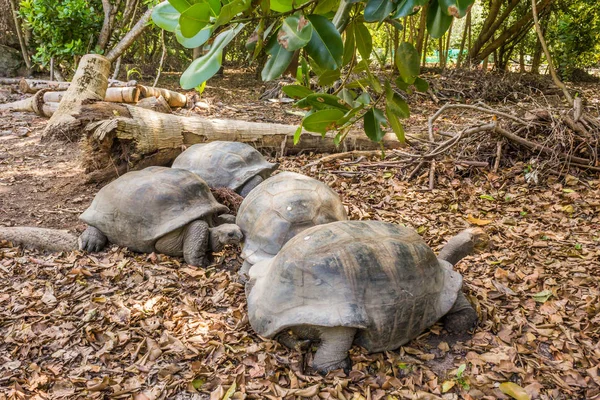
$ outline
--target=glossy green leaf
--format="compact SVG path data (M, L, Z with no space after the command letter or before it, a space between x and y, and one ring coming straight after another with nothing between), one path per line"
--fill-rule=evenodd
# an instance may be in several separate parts
M165 30L169 32L175 32L179 24L179 20L181 13L174 8L168 1L164 1L155 7L152 12L152 19L155 24L160 28Z
M191 38L186 38L182 35L179 25L175 31L177 41L182 45L187 48L195 48L200 46L207 42L210 37L212 33L212 26L208 26L203 29Z
M314 93L313 91L306 87L301 85L287 85L282 87L282 91L288 96L291 98L300 99L304 98Z
M319 15L309 15L308 18L312 24L313 28L313 34L308 44L305 48L310 57L317 63L320 68L334 70L339 68L342 64L343 46L342 39L335 27L327 18Z
M312 26L308 20L302 15L299 16L293 15L284 20L277 36L278 41L287 51L294 51L304 47L310 41L312 34Z
M249 8L251 4L251 0L235 0L223 5L220 12L214 25L215 28L224 25L228 23L237 15L243 12Z
M367 93L369 92L364 92L356 98L355 103L356 104L358 104L367 105L371 103L371 99L369 94Z
M364 127L366 135L374 142L380 142L385 134L381 126L381 123L386 120L382 112L377 109L372 108L364 114Z
M417 77L415 80L414 85L417 91L424 93L428 91L429 87L429 86L428 82L421 78Z
M411 84L413 83L420 72L420 58L419 54L413 45L408 42L404 42L399 45L395 57L395 62L401 77L406 83Z
M452 22L453 17L449 16L443 12L439 4L438 0L433 0L428 9L427 18L427 28L429 33L432 38L438 38L442 37L449 28Z
M210 6L211 12L211 14L216 17L220 14L221 8L221 1L219 0L203 0L201 1L206 3Z
M340 80L340 71L341 70L338 69L334 70L326 70L322 72L321 73L318 77L318 82L320 86L330 86L334 84L339 78Z
M468 13L472 6L474 2L474 0L456 0L458 11L458 18L462 18L463 17Z
M461 18L465 16L470 8L474 1L475 0L439 0L439 4L440 8L446 15L454 17Z
M353 91L346 88L344 88L336 95L339 97L349 104L352 104L354 100L356 97L356 93Z
M392 18L395 19L401 18L406 16L411 15L419 11L429 0L401 0L398 4Z
M394 8L394 2L387 0L368 0L364 10L364 20L367 22L381 22L391 13Z
M182 13L179 20L180 27L183 37L187 38L191 38L203 29L210 21L211 9L208 3L197 3L192 6Z
M389 82L386 82L386 108L398 117L403 118L408 118L410 115L410 111L408 105L405 100L400 97L390 86Z
M399 89L406 92L409 90L410 85L407 83L403 81L401 77L398 77L395 81L396 84ZM416 83L416 78L415 81Z
M397 116L390 108L389 106L386 106L386 116L390 126L394 132L399 142L404 143L405 141L405 132L403 127Z
M312 106L319 107L325 106L331 108L336 108L346 112L351 108L345 101L337 96L329 94L323 93L314 93L316 94L311 94L306 97L306 101Z
M344 112L338 109L329 108L317 111L314 113L304 118L303 122L303 126L307 131L316 132L320 133L324 135L328 130L334 130L337 126L336 122L344 116Z
M302 132L303 126L302 128L302 124L301 124L294 133L293 144L296 145L299 143Z
M270 9L277 12L288 12L292 10L293 8L293 0L270 0Z
M354 25L354 32L356 43L357 48L361 56L364 60L368 60L372 51L373 46L372 41L372 37L367 27L363 23L357 22Z
M338 126L342 126L347 123L360 111L365 108L365 105L361 104L360 104L345 113L344 116L337 121Z
M183 89L191 89L206 81L216 73L217 73L221 66L223 48L232 41L238 33L242 30L245 24L236 24L229 29L219 34L215 39L208 53L205 55L194 60L182 75L180 79L180 84Z
M293 57L294 52L287 51L275 40L271 40L267 52L270 56L261 73L261 78L265 81L269 81L279 77L286 69L289 65Z
M337 0L322 0L318 2L317 6L313 12L311 13L316 14L320 14L320 15L329 13L329 12L333 11L337 8L339 1Z
M193 2L189 0L168 0L171 5L179 12L182 13L192 6Z
M354 24L352 23L348 25L345 31L345 39L343 55L342 64L344 66L348 65L354 57L356 49L355 40L354 28Z

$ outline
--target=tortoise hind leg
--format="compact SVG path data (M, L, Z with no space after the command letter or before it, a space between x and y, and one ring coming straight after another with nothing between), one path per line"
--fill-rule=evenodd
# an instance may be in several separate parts
M106 236L98 229L92 226L88 226L84 232L80 235L78 239L78 243L79 249L90 252L94 252L101 251L105 247L108 240Z
M348 373L351 368L351 362L348 355L348 352L352 345L356 331L356 328L340 327L324 327L320 329L320 338L321 342L315 355L313 361L313 368L321 374L325 374L332 370L341 369Z
M465 333L475 327L478 321L478 317L476 312L471 305L462 292L459 292L458 296L452 308L444 317L444 326L449 332L456 333Z

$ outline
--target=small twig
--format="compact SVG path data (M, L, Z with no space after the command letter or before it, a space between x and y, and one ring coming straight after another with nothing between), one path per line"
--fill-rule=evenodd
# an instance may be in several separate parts
M315 161L305 165L303 168L304 169L317 165L329 162L340 159L359 156L360 157L366 157L379 156L382 154L380 150L372 150L368 151L354 150L355 151L350 151L342 153L337 153L325 156Z
M432 161L430 166L429 177L429 189L431 192L434 188L435 182L435 170L436 162L434 161Z
M502 141L498 141L497 143L496 156L494 163L493 170L494 173L497 173L498 171L502 153L502 149L503 145L502 146Z

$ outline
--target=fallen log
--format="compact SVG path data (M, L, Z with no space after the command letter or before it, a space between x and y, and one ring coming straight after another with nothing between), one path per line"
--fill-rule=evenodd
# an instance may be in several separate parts
M31 249L38 249L50 251L72 251L78 249L77 236L63 230L32 227L0 227L0 240L5 240L19 246Z
M325 135L304 131L298 144L294 145L293 140L297 127L292 125L261 123L233 120L207 119L200 117L188 117L160 113L132 106L100 102L84 106L81 111L81 115L99 117L85 126L86 135L83 162L89 181L98 182L105 181L130 170L143 168L149 165L168 165L186 146L218 140L245 142L264 152L269 153L293 154L314 152L319 153L358 150L381 150L381 144L372 141L363 133L350 133L341 144L335 145L335 133ZM383 146L388 149L402 147L394 135L390 134L383 138Z
M53 93L63 93L61 92L46 92L42 90L32 97L11 103L0 104L0 111L9 110L20 112L31 112L44 117L50 117L55 113L58 108L59 104L57 101L51 101L55 96L50 95Z

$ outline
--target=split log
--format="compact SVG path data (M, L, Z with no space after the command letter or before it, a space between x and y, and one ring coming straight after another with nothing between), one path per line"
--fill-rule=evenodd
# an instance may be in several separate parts
M335 134L331 133L323 137L319 134L304 131L298 144L294 145L293 140L297 127L292 125L261 123L233 120L206 119L201 117L187 117L160 113L132 106L100 102L82 107L82 115L106 115L105 119L89 123L85 128L87 138L84 149L84 167L88 176L88 181L100 182L110 179L131 169L139 169L151 165L169 165L172 161L186 146L218 140L245 142L264 152L292 154L313 152L318 153L358 150L380 150L381 144L372 142L364 133L350 133L340 145L334 143ZM384 148L399 148L401 145L392 133L383 139Z
M102 100L105 97L108 84L108 75L110 71L110 61L101 55L88 54L82 57L74 77L59 105L58 109L51 117L45 129L42 137L46 139L51 138L58 138L70 140L80 136L82 125L82 120L75 117L80 114L83 104Z
M141 98L145 98L152 97L158 98L161 96L165 99L170 107L185 107L187 104L187 97L183 94L173 91L161 88L150 87L139 85L140 95Z
M11 103L0 104L0 111L5 110L10 110L20 112L31 112L44 117L51 117L56 111L59 105L58 101L52 101L52 99L56 97L52 93L63 93L61 92L46 92L42 90L32 97Z
M0 240L7 240L15 245L22 246L26 248L53 251L72 251L78 249L77 236L63 230L32 227L0 227Z

